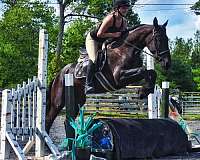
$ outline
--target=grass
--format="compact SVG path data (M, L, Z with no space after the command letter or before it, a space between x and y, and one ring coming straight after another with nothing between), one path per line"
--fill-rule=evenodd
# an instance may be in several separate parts
M97 116L95 117L100 118L110 117L115 118L130 118L143 119L148 117L146 113L142 114L140 113L136 113L132 114L134 113L129 114L117 113L112 112L114 113L110 112L112 113L108 112L103 112L101 113L97 113ZM90 115L90 113L86 113L86 115Z
M141 119L148 118L148 114L147 112L141 113L121 113L113 112L109 112L105 110L105 111L98 112L98 109L97 112L96 110L97 114L96 118L104 118L108 117L112 118L110 117L115 118L130 118ZM192 114L188 115L183 115L183 119L186 120L191 121L196 120L200 120L200 114ZM86 110L85 115L87 116L92 114L91 112L87 112ZM63 109L62 112L61 111L60 115L65 115L65 111Z
M148 117L147 113L129 113L131 114L124 113L108 112L104 111L106 112L98 112L97 110L97 115L94 117L99 118L105 118L107 117L112 118L110 117L115 118L130 118L141 119L148 118ZM85 113L86 117L94 113L88 112L86 111ZM61 111L59 115L65 116L65 111Z
M200 115L198 114L193 114L189 115L184 115L183 118L185 120L192 120L190 121L195 120L200 120Z

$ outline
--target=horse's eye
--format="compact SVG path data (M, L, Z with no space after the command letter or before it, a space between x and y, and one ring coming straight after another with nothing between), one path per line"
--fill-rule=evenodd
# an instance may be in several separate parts
M157 40L161 40L161 36L159 34L157 37Z

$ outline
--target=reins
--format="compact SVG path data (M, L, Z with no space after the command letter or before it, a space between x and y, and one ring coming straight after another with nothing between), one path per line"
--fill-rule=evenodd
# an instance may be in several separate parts
M162 56L167 52L170 51L169 49L164 51L160 52L157 51L157 46L156 49L157 54L155 55L147 52L142 49L131 43L126 40L125 39L124 43L134 48L135 48L144 53L151 56L152 57L156 60L161 61ZM155 33L155 29L153 29L153 35L151 39L148 43L149 43L154 39ZM127 30L128 32L132 30L134 29L129 29Z
M155 59L159 61L161 60L161 57L156 56L147 52L133 44L132 44L125 40L124 43L132 47L137 49L146 54L149 55ZM157 55L163 56L161 55L163 55L170 50L166 50L161 52Z

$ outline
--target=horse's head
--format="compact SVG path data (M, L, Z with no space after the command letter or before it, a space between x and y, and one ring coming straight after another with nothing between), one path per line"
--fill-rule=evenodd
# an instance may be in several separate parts
M154 56L160 63L162 68L166 70L171 66L171 57L168 42L168 38L166 34L166 28L168 21L167 21L162 25L158 25L158 21L156 17L155 17L153 21L153 28L151 34L150 33L148 37L147 35L146 44L147 48L149 49L152 54L154 54Z

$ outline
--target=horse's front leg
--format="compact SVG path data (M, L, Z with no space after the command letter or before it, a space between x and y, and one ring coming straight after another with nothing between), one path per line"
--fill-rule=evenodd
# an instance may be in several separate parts
M145 82L146 82L144 86L139 91L139 98L142 99L147 97L150 93L154 93L154 90L157 76L156 72L153 70L146 70L146 73L144 74Z
M132 83L140 81L144 79L145 81L144 87L139 90L139 96L141 99L147 97L148 95L149 94L154 92L155 82L156 84L156 78L157 76L155 71L153 70L146 70L146 69L142 67L138 67L138 68L126 70L122 70L121 73L120 79L119 80L119 84L121 84L123 86L128 85Z
M125 70L121 70L121 72L119 80L119 84L123 86L129 85L129 84L140 81L144 79L145 79L145 75L146 69L142 67L139 67L137 68Z

